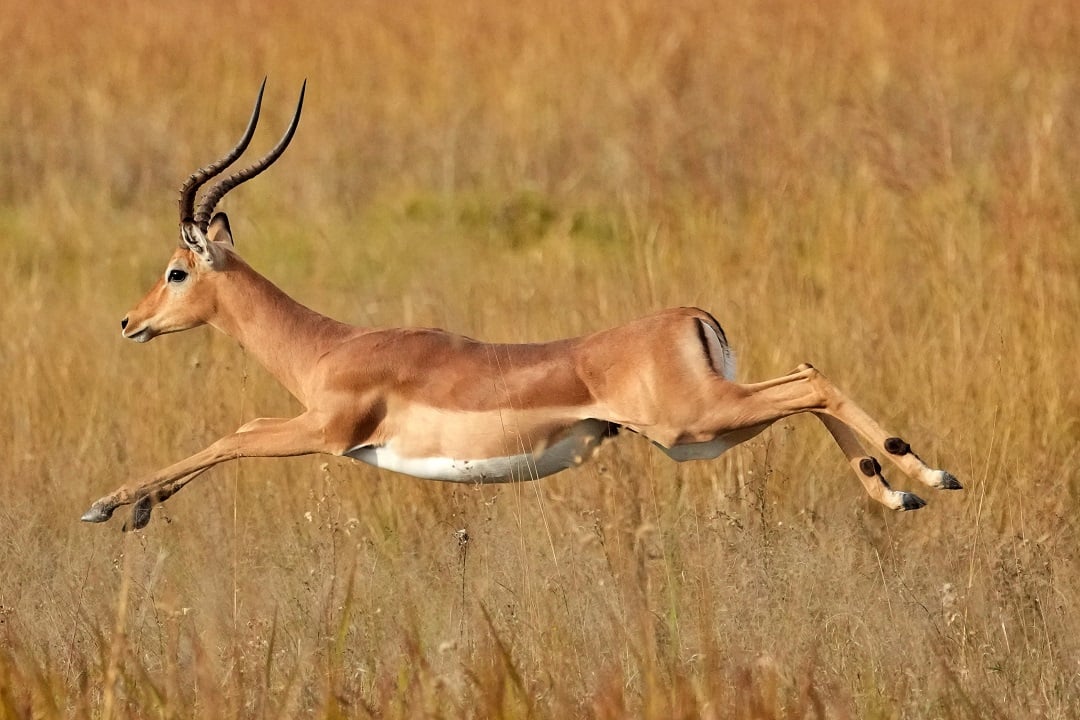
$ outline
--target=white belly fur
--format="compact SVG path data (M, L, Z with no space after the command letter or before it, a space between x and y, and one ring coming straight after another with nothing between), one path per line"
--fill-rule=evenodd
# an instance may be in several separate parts
M377 467L425 479L464 482L496 483L535 480L581 464L595 452L608 427L606 422L591 419L581 421L572 426L564 438L541 451L499 457L466 459L445 457L403 457L394 450L392 441L383 446L358 446L346 451L345 455Z
M670 448L658 445L665 453L678 462L714 459L731 448L754 437L768 427L768 423L762 424L726 433L710 441L677 445Z
M679 462L714 459L736 444L721 437L711 441L678 445L671 447L657 446L670 457Z

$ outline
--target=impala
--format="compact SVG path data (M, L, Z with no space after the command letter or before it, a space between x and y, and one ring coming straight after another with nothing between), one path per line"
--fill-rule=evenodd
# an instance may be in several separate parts
M232 164L246 149L256 129L265 80L247 127L237 145L222 158L191 175L180 190L180 243L153 288L121 322L123 337L140 342L207 323L235 339L306 408L297 417L255 419L201 451L95 501L81 520L105 522L120 505L135 505L124 529L145 527L154 505L170 497L208 468L240 457L279 457L318 453L350 457L382 468L427 479L478 483L534 480L583 463L605 439L622 427L645 436L676 461L709 459L753 437L778 420L806 411L819 418L845 455L869 496L893 510L913 510L926 504L917 495L890 488L875 457L862 448L858 435L909 475L932 488L959 489L961 484L948 472L929 468L902 439L891 435L808 363L778 378L750 384L735 383L728 340L713 315L696 308L668 309L618 327L581 337L534 344L489 344L435 329L354 327L331 319L299 304L250 267L235 251L229 220L214 207L229 190L261 173L283 153L294 135L303 106L304 88L287 132L267 156L206 190L196 209L198 189Z

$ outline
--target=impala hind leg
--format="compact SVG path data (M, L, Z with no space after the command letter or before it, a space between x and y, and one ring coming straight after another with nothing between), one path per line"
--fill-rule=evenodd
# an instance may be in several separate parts
M875 457L866 454L854 431L838 419L822 413L814 413L827 429L848 460L870 497L893 510L914 510L925 506L925 501L911 493L893 490L881 473L881 466Z
M853 430L837 419L821 413L814 413L829 431L834 440L844 453L853 469L871 498L894 510L913 510L925 506L925 501L911 493L892 489L881 473L881 466L875 458L866 454ZM659 447L670 457L680 462L690 460L713 459L725 451L756 436L773 424L765 423L723 434L714 441L679 445L669 448Z
M950 490L962 490L960 482L949 472L929 467L910 447L906 441L885 431L873 418L848 398L829 380L809 364L799 365L798 374L805 373L825 398L825 415L836 419L865 438L873 448L880 449L904 473L931 488Z
M232 434L222 438L200 452L157 472L140 482L123 486L94 502L81 519L86 522L105 522L119 506L135 504L131 518L124 529L139 529L148 523L153 505L169 497L207 469L222 462L243 457L285 457L329 451L322 437L321 427L305 414L293 419L265 418L250 422Z
M899 510L917 509L926 503L911 493L892 490L881 474L880 465L875 457L866 453L856 434L860 434L876 448L882 450L902 471L929 486L942 489L960 489L960 484L950 473L930 468L912 452L906 442L885 432L874 420L846 397L826 378L812 366L804 364L790 374L758 383L741 385L717 378L715 402L707 418L690 434L694 437L716 438L710 442L679 444L668 453L676 459L692 459L706 456L693 450L721 445L727 439L745 440L776 421L798 413L811 412L821 420L846 456L870 496L888 507Z

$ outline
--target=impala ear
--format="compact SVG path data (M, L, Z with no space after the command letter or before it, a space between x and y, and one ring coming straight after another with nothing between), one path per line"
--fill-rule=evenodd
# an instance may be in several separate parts
M210 242L222 243L226 243L233 247L234 243L228 218L224 212L219 212L214 215L209 224L207 233L207 237Z
M212 245L203 231L194 222L186 222L181 225L181 246L193 252L198 258L211 267L215 267L221 252Z
M184 222L181 226L181 247L185 247L204 259L209 259L209 253L207 243L207 237L195 223L191 222Z

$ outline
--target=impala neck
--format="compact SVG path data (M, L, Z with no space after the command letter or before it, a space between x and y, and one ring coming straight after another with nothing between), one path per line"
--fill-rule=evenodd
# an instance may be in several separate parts
M228 267L221 272L217 291L215 312L206 322L235 339L269 371L296 398L306 404L304 381L320 357L355 328L313 311L294 300L238 257L232 256Z

